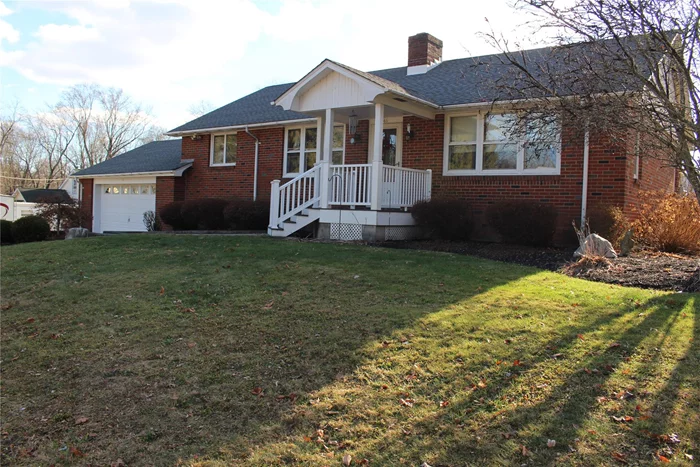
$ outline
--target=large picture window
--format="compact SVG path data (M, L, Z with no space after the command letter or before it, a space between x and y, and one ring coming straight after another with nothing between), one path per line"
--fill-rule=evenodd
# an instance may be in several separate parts
M448 116L446 121L445 138L444 175L527 175L560 174L560 151L561 131L558 119L532 116L527 119L519 119L516 114L490 114Z
M237 136L234 132L230 134L218 134L212 135L211 155L210 166L228 166L235 165L237 160Z
M296 128L287 128L285 136L284 176L293 176L304 172L312 168L316 163L318 159L317 157L321 149L318 144L318 131L316 127L300 127ZM331 163L335 165L343 164L344 160L345 132L344 126L340 125L336 125L333 132L332 159Z

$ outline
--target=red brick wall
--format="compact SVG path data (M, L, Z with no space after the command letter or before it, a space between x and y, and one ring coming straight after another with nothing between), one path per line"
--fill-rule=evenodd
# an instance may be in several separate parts
M82 227L92 230L94 213L93 212L94 179L80 179L83 188L82 197L82 206L87 218L83 220L83 224Z
M434 121L415 117L404 117L403 167L433 170L433 196L459 197L470 201L482 238L494 238L485 222L485 211L498 200L526 199L555 205L559 212L557 241L561 242L572 238L571 222L580 220L583 165L583 137L574 131L576 122L565 122L562 140L561 175L527 176L443 176L444 115L438 115ZM642 160L641 182L632 182L633 155L625 143L591 134L589 154L588 212L615 205L626 206L636 200L635 193L641 189L659 189L673 184L673 170L661 168L659 163L651 159ZM253 198L254 139L242 131L238 131L238 161L235 167L209 167L210 135L203 135L199 141L183 137L183 159L194 159L193 167L182 176L180 191L184 199L213 197L226 198ZM282 178L284 127L250 130L260 139L258 193L258 199L265 200L270 198L270 181ZM350 144L350 135L346 134L346 164L367 163L369 139L369 120L361 120L358 125L359 142ZM175 188L159 178L157 201L159 207L175 195L169 195ZM405 138L406 127L410 123L415 136L409 140Z
M254 160L255 156L255 140L244 131L237 131L237 166L211 167L209 163L210 159L210 135L203 135L199 140L183 137L183 159L194 159L193 166L184 173L186 199L205 198L241 198L252 199L253 193ZM284 140L284 128L277 128L250 130L260 141L259 150L258 199L270 199L270 184L272 180L281 178Z
M351 139L354 136L349 134L349 126L346 126L346 133L345 137L346 141L345 154L345 164L364 164L368 162L369 132L369 120L360 120L358 123L356 135L354 135L356 141L355 145L351 143Z
M650 157L640 157L639 164L639 176L637 180L634 179L635 161L636 157L635 150L636 135L631 133L627 149L629 155L626 170L627 175L625 186L625 205L624 210L627 215L633 215L633 208L638 207L643 200L643 192L648 191L654 191L673 192L677 190L677 173L675 169L668 167L661 159Z

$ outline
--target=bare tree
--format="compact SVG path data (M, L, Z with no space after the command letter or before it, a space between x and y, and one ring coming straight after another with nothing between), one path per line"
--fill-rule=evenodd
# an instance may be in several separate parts
M700 44L700 0L575 0L563 4L549 0L516 0L514 7L532 16L531 26L544 33L554 32L557 47L526 52L514 52L516 44L493 32L486 35L502 52L503 62L509 69L493 82L502 99L513 102L518 111L536 117L560 115L579 123L578 128L624 140L628 147L635 145L641 156L658 158L684 175L700 200L700 161L697 156L700 146L700 89L698 85L698 62L697 49Z
M109 88L100 92L99 99L104 115L102 120L105 142L104 140L105 159L110 159L126 150L134 143L138 141L147 131L151 125L151 119L147 111L143 109L140 105L135 103L119 89Z
M154 140L162 131L153 125L151 116L141 105L132 101L122 90L83 84L74 86L66 91L58 105L76 126L76 139L69 152L69 162L75 168L84 168L111 158L142 142L143 138Z
M14 103L10 113L0 116L0 192L10 194L18 185L20 174L20 167L17 159L16 148L19 135L21 118L19 107L19 103Z
M215 106L210 101L204 100L200 100L199 102L188 107L188 112L194 117L198 117L208 113L215 109Z
M43 188L49 188L52 182L65 177L65 166L71 146L77 133L77 128L62 109L56 108L49 112L37 115L30 119L29 128L31 138L35 139L42 152L42 157L35 171L43 177Z

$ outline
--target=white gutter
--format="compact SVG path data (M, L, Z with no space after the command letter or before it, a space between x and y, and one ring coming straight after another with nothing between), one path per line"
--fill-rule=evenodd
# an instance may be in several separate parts
M583 176L582 191L581 214L580 224L579 228L583 231L586 224L587 210L588 173L589 165L589 133L588 124L586 126L584 138L583 157Z
M165 135L174 137L197 134L228 131L229 130L244 130L249 127L254 128L273 126L282 126L290 124L307 122L316 121L316 118L308 118L306 119L298 119L250 124L238 125L223 127L206 128L193 130L188 130L177 132L173 132L165 133Z
M86 179L106 177L122 177L145 176L181 176L184 172L184 171L192 166L191 162L187 164L182 166L175 170L168 171L148 172L113 173L103 174L89 174L79 175L71 174L71 176L80 179Z
M255 139L255 146L254 169L253 192L253 201L256 201L257 197L258 172L259 148L259 144L260 142L258 138L250 132L246 125L245 131L248 135Z

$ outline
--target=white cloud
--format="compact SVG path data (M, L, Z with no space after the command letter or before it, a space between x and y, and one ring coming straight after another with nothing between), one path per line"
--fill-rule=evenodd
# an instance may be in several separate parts
M123 88L128 94L153 106L159 119L165 126L178 125L191 104L204 100L220 105L266 85L298 79L324 58L331 58L361 69L370 70L406 65L408 35L429 31L444 41L444 59L493 52L475 32L489 28L483 17L488 16L496 29L511 30L519 20L503 3L493 2L484 5L446 0L430 0L430 9L425 9L425 0L405 0L400 3L374 0L332 0L326 1L282 0L279 10L272 13L258 6L254 0L120 0L112 2L55 1L31 4L67 16L66 24L44 24L35 31L24 31L31 39L17 50L0 53L0 65L10 66L32 81L62 85L90 82ZM8 24L12 32L4 34L0 19L0 40L17 41L20 34ZM0 16L9 10L0 2Z
M15 43L19 41L20 37L20 33L10 24L7 21L0 19L0 48L2 45L3 41L7 41L9 43ZM0 17L8 16L12 14L12 10L11 10L2 2L0 2ZM2 55L2 51L0 51L0 55Z
M92 41L99 39L99 33L97 29L93 27L88 27L81 25L67 25L47 24L40 26L35 35L42 41L57 44L69 44L77 42Z

